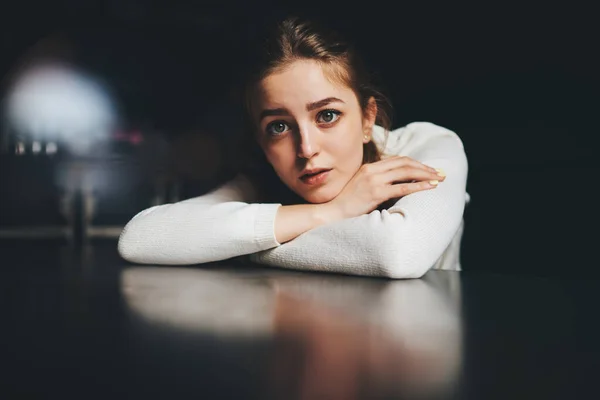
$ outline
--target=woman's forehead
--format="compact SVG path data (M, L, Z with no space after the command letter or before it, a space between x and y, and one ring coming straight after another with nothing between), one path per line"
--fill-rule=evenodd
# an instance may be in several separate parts
M339 98L347 103L356 101L354 93L351 89L339 79L334 79L319 63L309 60L302 60L293 63L284 69L269 75L259 83L258 97L262 107L276 107L300 105L321 100L325 98L334 97Z

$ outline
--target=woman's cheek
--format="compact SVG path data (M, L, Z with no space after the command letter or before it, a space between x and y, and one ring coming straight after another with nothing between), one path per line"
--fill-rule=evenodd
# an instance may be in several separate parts
M281 151L280 151L272 146L269 146L264 149L265 156L267 160L276 170L280 168L282 163Z

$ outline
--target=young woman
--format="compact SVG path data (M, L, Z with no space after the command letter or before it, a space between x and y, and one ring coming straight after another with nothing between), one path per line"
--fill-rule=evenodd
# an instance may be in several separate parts
M390 131L389 106L384 97L373 88L363 65L354 50L336 35L310 22L291 17L281 22L262 45L245 91L246 110L252 147L243 147L251 160L235 179L206 195L171 204L152 207L136 215L124 228L118 245L121 256L130 262L160 264L198 264L247 255L255 262L285 268L395 278L418 278L431 268L460 269L459 256L464 207L468 198L466 187L468 164L462 142L451 130L426 122L416 122Z

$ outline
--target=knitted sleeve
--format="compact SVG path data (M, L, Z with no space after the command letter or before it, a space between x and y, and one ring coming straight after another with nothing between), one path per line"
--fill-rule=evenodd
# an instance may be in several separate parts
M268 249L279 245L274 236L274 222L279 204L248 203L252 198L252 188L249 182L241 177L237 177L209 194L175 203L152 207L141 212L132 218L123 229L118 242L119 254L128 261L137 263L174 265L179 264L196 264L217 261Z

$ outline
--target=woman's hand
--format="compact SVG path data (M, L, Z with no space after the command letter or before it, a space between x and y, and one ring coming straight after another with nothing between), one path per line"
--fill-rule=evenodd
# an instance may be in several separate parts
M364 164L347 184L339 195L328 203L328 207L342 218L350 218L371 212L381 204L390 199L400 198L412 193L435 188L439 182L444 180L445 176L441 170L434 169L408 157L400 156L395 156L374 163Z
M415 192L435 188L439 181L444 180L445 176L436 170L408 157L395 156L374 163L362 165L361 167L336 198L326 203L283 206L279 208L275 220L275 238L280 243L284 243L295 238L301 234L318 226L343 219L354 217L371 212L387 200L399 198Z

